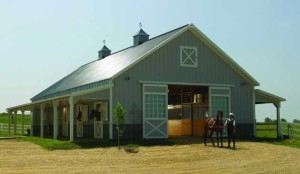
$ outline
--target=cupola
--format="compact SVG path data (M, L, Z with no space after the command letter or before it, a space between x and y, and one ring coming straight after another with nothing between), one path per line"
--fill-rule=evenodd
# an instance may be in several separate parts
M141 44L149 40L149 36L146 32L142 30L142 26L140 22L140 29L133 37L133 42L134 46L136 46Z
M106 48L105 41L106 40L103 41L104 45L100 51L98 51L98 60L100 60L110 55L111 54L111 50L107 47Z

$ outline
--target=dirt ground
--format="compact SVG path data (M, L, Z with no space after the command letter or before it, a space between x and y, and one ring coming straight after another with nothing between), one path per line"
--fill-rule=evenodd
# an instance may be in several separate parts
M37 145L27 142L22 142L15 140L0 140L0 173L90 173L184 173L278 173L300 173L300 151L299 149L262 143L246 142L237 142L237 150L213 147L209 144L206 148L203 144L195 144L167 146L139 147L139 153L127 153L124 151L118 151L117 148L101 148L51 151L45 150Z

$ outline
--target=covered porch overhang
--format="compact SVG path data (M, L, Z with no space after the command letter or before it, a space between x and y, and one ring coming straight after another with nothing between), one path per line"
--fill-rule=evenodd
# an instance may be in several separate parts
M282 137L281 128L280 114L281 102L287 101L286 100L286 99L273 94L267 92L259 89L255 89L255 104L265 104L269 103L273 104L276 108L277 126L277 138L281 138Z
M43 114L46 109L53 109L53 139L57 139L58 133L58 107L64 107L68 106L70 111L69 113L70 117L69 123L70 141L74 141L74 128L73 126L75 122L74 116L75 106L76 105L99 101L99 98L88 97L88 98L81 96L106 89L110 89L109 105L111 108L112 104L112 90L113 84L107 85L86 90L74 92L63 96L59 96L51 98L33 102L20 105L7 108L6 110L9 115L9 134L11 134L11 125L10 121L13 114L15 118L17 114L20 110L22 113L22 132L24 132L24 123L23 121L24 113L30 111L30 136L33 136L33 110L39 110L41 114L40 115L41 119L40 124L40 137L44 138L44 131ZM112 139L112 128L113 130L112 121L112 115L110 112L109 117L109 138ZM16 130L15 128L14 133L16 135ZM14 122L15 126L16 127L16 122Z

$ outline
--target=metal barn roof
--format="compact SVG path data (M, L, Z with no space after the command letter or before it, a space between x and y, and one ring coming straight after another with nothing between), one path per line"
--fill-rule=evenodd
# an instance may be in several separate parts
M95 87L105 84L109 83L108 80L135 62L163 42L167 40L183 29L190 25L186 25L176 29L153 38L146 42L140 45L130 47L112 54L113 55L108 56L103 59L94 61L84 65L46 89L31 99L32 101L36 101L47 98L51 97L55 97L61 95L65 95L76 90L85 89L90 88L87 86Z
M259 83L241 67L237 63L218 47L207 37L197 28L192 24L188 25L185 25L176 29L150 39L151 40L147 41L140 45L134 46L129 47L120 51L114 53L108 56L103 59L94 61L84 65L46 89L32 98L32 102L70 94L74 92L85 90L107 85L111 85L112 81L111 80L116 77L120 74L133 66L140 61L147 57L147 56L171 41L178 36L184 32L190 30L206 44L211 48L230 66L251 84L258 87Z

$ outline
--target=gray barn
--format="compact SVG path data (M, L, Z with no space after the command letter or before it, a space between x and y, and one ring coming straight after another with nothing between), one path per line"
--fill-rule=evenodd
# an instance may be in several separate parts
M125 137L133 139L150 138L166 138L176 136L203 136L203 124L206 117L211 116L215 117L217 111L222 110L226 118L231 111L236 115L237 131L237 137L255 137L255 104L266 103L273 103L277 109L277 118L280 118L280 104L285 99L255 88L259 83L241 67L192 24L178 28L150 39L148 34L141 29L133 38L133 45L120 51L113 53L105 46L98 52L98 60L87 63L32 98L31 103L7 108L8 113L16 113L20 111L31 111L31 135L45 137L69 137L70 141L82 137L89 138L112 139L116 137L116 131L114 126L112 111L119 101L127 111L127 117ZM280 126L278 130L280 136Z

